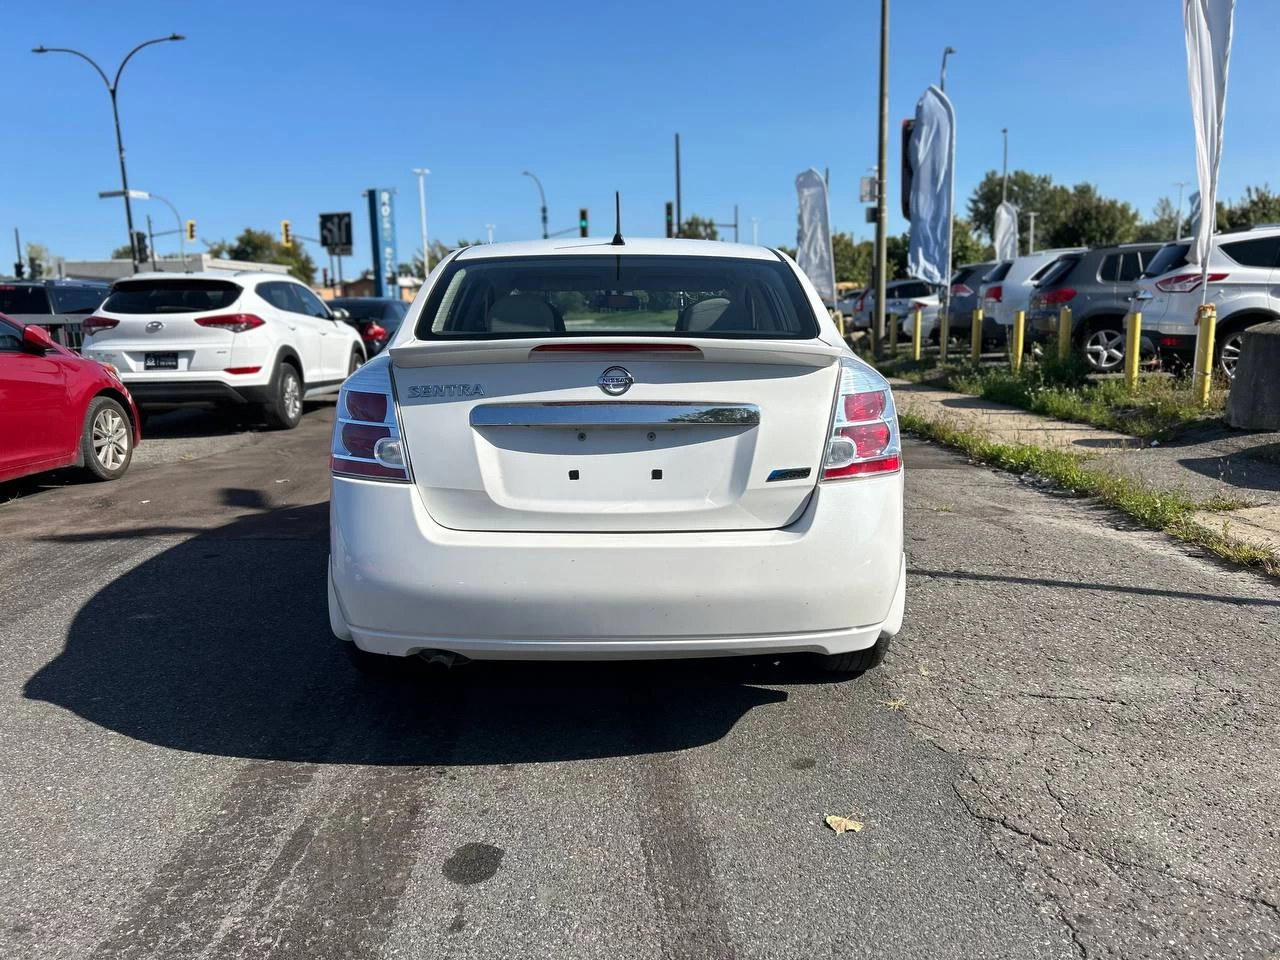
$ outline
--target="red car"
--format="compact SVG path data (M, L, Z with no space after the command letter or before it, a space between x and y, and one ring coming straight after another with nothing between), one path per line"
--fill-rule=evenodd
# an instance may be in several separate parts
M0 481L69 466L84 467L96 480L118 479L128 468L135 445L141 441L139 416L131 395L111 367L82 357L53 341L45 329L36 325L22 325L0 314Z

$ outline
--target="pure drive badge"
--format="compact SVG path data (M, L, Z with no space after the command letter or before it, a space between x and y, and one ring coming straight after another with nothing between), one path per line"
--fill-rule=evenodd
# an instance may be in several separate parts
M476 397L486 396L482 384L456 384L412 385L408 387L408 398L413 399L430 399Z

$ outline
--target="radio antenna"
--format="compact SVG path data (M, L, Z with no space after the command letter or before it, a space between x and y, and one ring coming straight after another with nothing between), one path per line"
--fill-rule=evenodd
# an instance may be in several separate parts
M621 232L620 219L620 192L615 191L615 234L610 245L625 245Z

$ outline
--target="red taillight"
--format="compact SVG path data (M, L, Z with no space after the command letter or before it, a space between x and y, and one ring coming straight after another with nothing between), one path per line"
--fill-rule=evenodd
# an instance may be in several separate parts
M968 296L972 295L974 291L964 283L956 283L951 286L951 294L953 297L962 296Z
M331 448L330 468L334 475L376 480L409 481L407 459L392 400L390 376L386 364L375 363L363 366L347 380L339 395L338 407Z
M825 452L822 479L826 480L895 472L901 469L901 450L896 415L888 383L875 372L849 359L842 359L839 401L831 435Z
M364 331L362 335L363 339L367 341L379 341L387 338L387 330L376 322L372 322Z
M1066 287L1047 291L1037 295L1040 304L1046 306L1059 305L1067 303L1075 297L1076 293L1076 289Z
M997 303L1002 302L1002 298L1003 290L1002 285L996 285L989 287L984 297L985 300L989 300Z
M115 319L98 316L88 316L81 323L82 335L90 335L100 330L104 330L111 329L119 325L119 321Z
M206 317L197 317L194 322L203 327L227 330L234 333L241 333L264 325L264 320L253 314L242 313L238 314L221 315Z
M257 373L261 370L261 366L246 366L244 367L238 367L224 368L225 373L236 375L245 375Z
M1160 347L1175 348L1180 346L1181 340L1177 337L1161 337L1159 341Z
M1155 283L1156 288L1167 293L1185 293L1194 291L1200 287L1203 276L1199 273L1184 273L1161 279ZM1228 273L1210 273L1207 278L1209 283L1214 283L1227 279Z
M928 309L929 304L919 301L913 301L910 306L911 311Z

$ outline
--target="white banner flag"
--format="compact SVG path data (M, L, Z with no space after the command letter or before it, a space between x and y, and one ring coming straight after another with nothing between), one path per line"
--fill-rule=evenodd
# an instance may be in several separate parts
M1188 260L1207 269L1208 254L1216 219L1216 198L1223 141L1223 129L1229 60L1232 35L1235 0L1184 0L1184 17L1189 91L1195 132L1197 176L1203 214L1192 235Z
M827 184L822 174L811 168L796 177L798 204L797 264L813 284L825 304L834 307L836 300L834 262L829 217Z
M910 191L910 226L907 268L910 275L933 285L945 285L950 274L951 236L953 209L953 173L955 138L955 115L950 101L940 89L931 85L917 103L915 119L908 146L912 175Z
M1018 255L1018 210L1012 203L1005 201L1000 204L995 211L993 229L993 242L996 260L1009 260L1016 259Z

